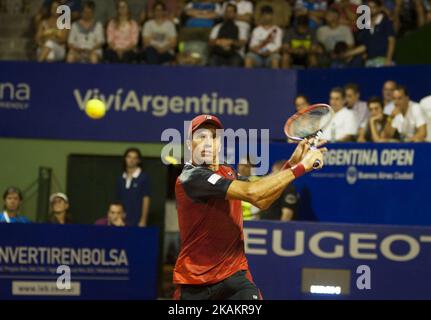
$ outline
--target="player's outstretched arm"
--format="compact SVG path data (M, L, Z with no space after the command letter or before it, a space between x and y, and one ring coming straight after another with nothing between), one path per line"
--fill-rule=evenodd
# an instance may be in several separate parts
M274 201L279 198L284 189L296 178L305 173L313 170L313 165L318 159L320 162L320 169L323 165L323 152L327 149L316 149L314 150L309 150L301 161L296 165L290 169L281 171L263 178L257 181L249 182L236 180L231 183L227 191L227 198L241 200L249 202L255 206L262 210L269 208Z

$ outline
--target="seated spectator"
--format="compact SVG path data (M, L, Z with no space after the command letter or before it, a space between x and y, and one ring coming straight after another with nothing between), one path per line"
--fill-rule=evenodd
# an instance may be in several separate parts
M368 101L369 116L368 120L361 124L359 129L358 138L357 142L384 142L388 140L384 138L383 131L385 127L388 120L388 116L383 113L383 103L380 97L371 97Z
M340 24L340 20L339 13L331 8L325 15L326 25L319 27L317 31L317 37L318 41L322 43L328 52L332 52L338 42L345 42L350 49L354 44L354 40L353 35L349 27Z
M226 9L228 4L234 4L236 7L236 17L235 19L239 26L245 34L247 38L248 38L250 31L251 26L253 17L253 4L251 1L245 0L233 0L231 1L225 2L223 6L223 13L225 14Z
M284 0L260 0L262 1L257 1L255 9L254 20L255 24L262 24L261 19L263 14L262 12L262 8L267 7L271 7L274 15L273 19L273 23L278 26L282 28L286 28L289 26L292 13L291 6L288 1Z
M275 69L280 68L280 60L281 58L279 52L281 48L282 40L282 30L273 23L273 9L268 6L261 8L261 24L254 29L252 33L248 52L245 59L245 67L249 68L256 67L269 67Z
M406 142L425 142L427 135L427 130L426 117L422 109L418 103L411 101L407 89L403 86L397 86L393 95L395 107L393 113L394 117L390 116L387 124L384 130L384 138L389 139L395 139L398 133L401 141Z
M427 141L430 142L431 142L431 95L425 97L419 101L421 102L419 103L423 111L427 121Z
M127 1L123 0L119 0L117 3L117 16L108 23L107 30L107 38L108 48L105 52L105 61L115 63L121 62L128 63L134 62L136 58L136 52L139 35L139 28L137 22L131 19Z
M298 111L299 111L306 108L311 105L310 104L308 99L305 95L299 94L301 95L297 95L294 101L295 107L297 112Z
M317 41L314 30L310 29L307 16L298 16L295 27L288 29L284 36L283 45L282 68L290 68L292 65L305 67L314 67L318 64L315 56Z
M212 66L229 66L238 67L243 65L243 48L247 41L247 36L244 29L240 29L240 25L236 22L236 6L230 2L226 8L224 22L216 25L211 31L209 43L211 47L211 53L209 63Z
M239 179L244 179L248 181L257 181L260 177L254 175L253 169L254 165L250 162L250 157L245 157L239 160L238 167L238 173ZM243 214L243 220L255 220L259 217L257 216L259 209L250 203L246 201L241 201L241 205Z
M298 203L299 197L293 184L289 184L277 200L267 209L259 212L260 220L268 220L291 221L295 219L297 212ZM274 163L272 167L272 173L276 173L281 170L286 160L281 160Z
M186 27L197 28L211 28L214 26L216 19L221 16L221 8L219 4L214 2L210 0L195 0L188 3L185 7L185 14L187 18L185 25Z
M354 83L350 83L344 86L344 90L346 99L346 107L354 112L356 124L359 126L363 125L367 121L369 114L368 108L366 102L360 100L360 93L358 85Z
M415 30L421 27L425 24L425 13L423 5L422 0L395 0L394 19L394 27L399 37L403 36L407 33Z
M335 10L339 13L340 19L340 24L348 26L352 31L353 32L354 32L358 31L357 24L357 20L358 16L356 12L358 7L358 5L350 0L339 0L338 2L334 2L331 7L331 8Z
M361 56L346 56L346 52L347 53L349 49L348 45L344 42L337 42L331 55L332 59L331 62L330 67L336 69L343 68L362 67L363 65L363 61Z
M63 193L55 193L50 196L51 212L48 222L54 224L69 224L71 223L69 215L67 211L69 208L69 201L67 196Z
M179 24L179 19L182 11L183 1L179 0L147 0L146 7L146 13L147 11L146 18L149 19L153 19L154 17L154 11L152 10L156 2L160 2L164 3L166 10L166 18L170 20L176 24Z
M19 212L23 201L23 197L22 193L18 188L14 187L10 187L5 190L3 197L4 205L3 207L4 211L0 215L0 223L30 223L30 220L24 216L20 215Z
M316 55L315 53L317 64L317 68L327 68L331 66L331 58L327 51L322 43L318 42L316 45Z
M38 28L40 23L44 20L46 20L52 13L51 14L52 3L54 2L58 2L58 5L67 5L71 10L71 21L75 21L79 18L81 9L81 0L44 0L41 7L35 17L35 24L36 28Z
M431 0L423 0L424 13L425 17L425 24L431 23Z
M327 1L321 0L296 0L295 5L295 15L297 19L301 16L307 16L309 19L309 27L312 29L316 29L322 25L327 7Z
M144 53L145 61L150 64L163 64L175 60L175 50L177 43L177 34L175 26L173 22L166 18L166 8L164 3L160 2L156 2L153 9L154 13L154 19L147 21L144 26L142 34L143 38Z
M393 100L393 93L397 86L396 82L392 80L389 80L384 83L382 90L382 92L384 107L384 114L389 115L392 113L395 107Z
M57 9L60 3L59 1L52 1L51 5L51 9L50 16L39 24L38 30L36 36L36 42L38 46L37 55L37 60L40 62L51 62L60 61L65 59L66 51L66 42L68 34L68 29L57 29L57 20L59 16Z
M122 227L126 226L125 219L126 215L125 213L123 204L120 202L113 202L111 203L110 203L106 217L99 219L95 222L95 225L104 226L109 226Z
M356 141L355 136L357 135L358 129L353 111L345 107L345 96L343 88L337 87L331 90L330 95L330 101L329 103L332 107L335 113L331 121L327 127L323 131L322 138L328 141L333 142L345 142Z
M374 67L389 66L393 65L393 57L395 49L395 35L392 24L388 17L382 12L382 5L381 0L369 0L367 4L370 8L371 14L371 29L363 29L358 32L358 40L359 46L349 51L344 55L347 57L358 55L366 54L366 61L365 65L368 67Z
M67 57L67 62L71 63L78 62L90 62L94 64L99 62L103 54L102 47L104 43L104 32L102 24L94 20L95 5L93 1L88 1L83 4L82 16L80 20L72 24L71 31L68 40L69 51Z

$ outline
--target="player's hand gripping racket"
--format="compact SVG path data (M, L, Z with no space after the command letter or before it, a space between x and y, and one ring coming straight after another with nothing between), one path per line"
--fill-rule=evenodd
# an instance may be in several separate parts
M322 134L322 131L329 125L334 114L333 108L326 104L315 104L299 111L289 118L286 122L284 128L285 133L288 138L295 141L301 141L307 138L308 139L314 138L310 149L316 149ZM318 159L313 165L314 168L319 168L321 164Z

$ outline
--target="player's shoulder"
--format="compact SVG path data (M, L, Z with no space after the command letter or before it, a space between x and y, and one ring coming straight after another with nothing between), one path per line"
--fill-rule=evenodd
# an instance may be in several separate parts
M208 175L212 173L212 172L209 168L201 166L196 166L189 162L184 165L184 166L182 171L177 180L179 183L184 184L193 180L206 178Z

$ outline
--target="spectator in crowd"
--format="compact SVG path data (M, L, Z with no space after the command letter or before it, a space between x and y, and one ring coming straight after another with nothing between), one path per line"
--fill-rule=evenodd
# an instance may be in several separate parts
M327 51L322 43L318 42L316 45L316 54L315 54L317 62L317 67L320 68L326 68L330 67L331 63L331 58Z
M383 113L383 103L380 97L371 97L368 101L369 116L368 121L360 125L358 136L358 142L384 142L388 140L384 138L383 131L386 125L388 118L388 116Z
M249 35L253 17L253 4L251 1L245 0L233 0L231 1L225 2L223 6L223 12L225 13L228 4L234 4L236 7L236 17L235 19L239 26L244 32L245 32L247 39Z
M194 0L185 5L185 14L187 18L185 25L186 27L197 28L211 28L214 26L215 22L221 15L221 6L213 1L209 0Z
M23 197L22 193L18 188L14 187L10 187L5 190L3 197L4 205L3 207L4 211L0 215L0 223L30 223L29 219L19 214L21 206L23 201Z
M302 94L298 94L300 95L297 95L294 101L295 107L297 112L308 107L310 104L308 99L307 96L306 96Z
M323 0L295 0L295 16L297 20L301 16L307 16L309 19L309 25L311 29L316 29L321 26L327 9L327 1Z
M425 24L431 23L431 0L423 0L423 4L425 17Z
M69 201L67 195L63 193L55 193L50 196L51 212L48 222L54 224L70 224L71 222L70 217L67 211L69 208Z
M95 222L95 225L104 226L109 226L122 227L126 226L126 221L125 219L126 215L124 209L124 207L122 203L118 201L114 201L116 202L112 202L109 204L108 211L106 217L99 219Z
M68 29L57 29L57 20L59 16L57 9L60 3L59 1L52 1L51 5L51 9L50 16L46 19L42 20L39 25L38 30L36 36L36 42L38 46L37 55L37 60L40 62L49 62L60 61L65 59L66 51L66 42L68 34Z
M392 113L395 107L393 100L393 93L397 86L396 82L392 80L389 80L384 83L382 90L382 92L384 107L384 114L389 115Z
M331 142L347 142L354 141L357 139L354 139L357 134L358 126L355 120L355 116L353 111L345 107L345 96L343 88L339 87L331 89L330 96L330 101L329 103L332 107L335 113L331 121L327 127L323 131L322 138Z
M431 95L421 98L420 103L419 103L426 117L427 123L427 141L430 142L431 142Z
M353 111L355 116L355 120L358 126L364 125L368 118L369 113L368 108L366 102L360 100L360 95L359 86L355 83L350 83L344 86L344 90L346 99L346 104L347 108Z
M243 48L247 41L247 36L244 29L240 27L239 23L236 20L236 8L235 4L229 3L226 8L225 13L224 22L216 25L211 31L209 43L211 47L211 53L209 63L212 66L231 66L238 67L243 65Z
M397 33L400 37L423 26L426 18L422 0L395 0L394 19L394 26Z
M253 30L249 46L249 51L246 56L245 61L245 67L249 68L256 67L260 67L264 66L276 69L280 67L280 62L281 58L279 53L282 43L282 30L273 23L273 10L270 6L261 7L261 19L260 17L261 24L259 25Z
M310 29L309 26L308 17L304 15L297 18L295 27L288 29L284 36L283 45L282 68L290 68L292 65L305 67L313 67L317 65L316 55L315 57L317 40L314 30Z
M101 59L103 54L102 47L105 41L104 36L104 31L102 23L94 21L95 3L92 1L86 1L83 5L82 14L80 20L72 24L71 31L69 35L68 42L69 51L67 57L67 62L71 63L78 62L90 62L94 64L99 62Z
M126 222L127 226L136 226L143 227L147 226L150 203L150 188L148 176L142 171L142 156L138 148L128 148L123 157L123 161L124 173L118 178L117 185L117 198L123 203L126 214Z
M35 17L35 24L36 28L38 28L40 23L51 15L52 15L52 3L54 2L58 2L58 5L64 5L68 6L71 10L71 20L74 21L78 19L80 15L81 7L81 0L44 0L41 7Z
M403 86L398 85L393 94L395 107L393 113L394 117L390 116L387 124L384 130L384 137L387 139L394 139L398 133L402 142L424 142L427 136L427 131L426 116L418 103L411 101L407 89Z
M332 56L330 67L335 69L337 68L341 68L362 67L363 65L363 61L361 56L346 56L346 52L347 53L349 49L348 45L344 42L340 41L341 42L337 42L334 48L333 52L331 52L331 58Z
M328 52L332 52L338 42L345 42L350 49L354 44L354 40L352 32L349 27L340 24L340 20L339 13L333 9L329 9L326 13L325 17L326 25L322 26L317 29L317 37L318 41L322 43L325 47Z
M155 2L153 10L154 14L153 15L154 19L147 21L144 26L142 34L143 38L144 53L145 61L150 64L162 64L173 61L175 58L175 50L177 43L177 32L174 23L166 17L166 8L164 2Z
M267 209L259 212L260 220L273 220L288 221L295 220L297 212L299 197L293 184L289 184L278 199ZM281 170L285 162L283 159L274 163L272 167L272 173L276 173Z
M354 3L350 0L339 0L338 2L334 2L331 7L331 8L335 10L339 13L340 19L340 24L348 26L352 31L353 32L354 32L358 31L357 24L356 25L357 19L358 17L356 12L358 7L358 5Z
M170 20L176 24L179 24L179 20L183 7L183 1L179 0L147 0L146 7L146 13L147 11L146 18L149 19L154 19L154 13L153 9L156 2L160 2L164 3L166 11L166 18Z
M392 23L382 10L382 4L381 0L369 0L367 4L370 8L371 14L371 29L364 28L358 34L358 41L359 45L345 54L346 57L358 55L366 54L366 61L365 65L368 67L374 67L389 66L393 65L393 57L395 49L395 43L396 41Z
M117 0L117 16L109 22L107 26L107 38L108 48L105 52L105 61L116 63L121 62L130 63L135 61L136 57L136 52L139 35L139 27L135 20L131 19L127 1L123 0Z
M282 28L287 28L290 23L292 12L291 6L288 1L284 0L263 0L255 2L256 4L254 16L254 20L255 24L262 24L262 21L261 21L263 13L262 8L267 7L271 7L273 14L273 23L278 26Z

